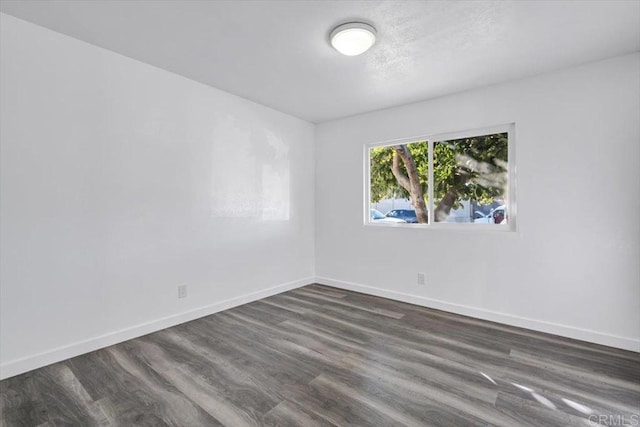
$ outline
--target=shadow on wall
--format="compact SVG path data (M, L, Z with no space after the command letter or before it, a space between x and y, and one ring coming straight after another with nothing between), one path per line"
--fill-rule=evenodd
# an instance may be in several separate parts
M281 137L266 129L254 129L247 131L237 124L235 117L229 115L225 117L213 132L212 165L212 216L219 218L235 218L254 219L262 221L290 221L290 172L289 145Z

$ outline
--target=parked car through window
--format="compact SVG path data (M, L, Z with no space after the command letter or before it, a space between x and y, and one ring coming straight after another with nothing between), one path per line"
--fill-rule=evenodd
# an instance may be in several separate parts
M415 210L401 209L393 209L386 214L386 217L400 219L408 223L418 223L417 215Z

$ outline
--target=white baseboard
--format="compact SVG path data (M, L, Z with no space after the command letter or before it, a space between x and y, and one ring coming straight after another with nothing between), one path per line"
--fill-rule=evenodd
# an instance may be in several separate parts
M338 288L386 298L476 318L599 344L632 351L640 352L640 340L612 335L594 331L492 311L384 289L323 277L309 277L236 297L120 330L60 347L40 353L0 364L0 380L4 379L83 354L106 347L212 314L309 284L314 282Z
M314 277L309 277L236 297L180 313L147 322L134 326L56 348L40 353L0 364L0 380L51 364L135 338L225 310L280 293L306 285L314 282Z
M323 277L316 277L316 283L343 289L381 297L458 314L485 320L575 339L636 352L640 352L640 340L612 335L590 330L544 321L507 314L474 307L451 303L426 297L402 293L355 283Z

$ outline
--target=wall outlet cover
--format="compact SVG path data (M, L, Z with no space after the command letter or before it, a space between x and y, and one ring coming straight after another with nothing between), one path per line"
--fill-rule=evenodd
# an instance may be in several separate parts
M178 288L178 298L186 298L187 296L187 285L179 285Z

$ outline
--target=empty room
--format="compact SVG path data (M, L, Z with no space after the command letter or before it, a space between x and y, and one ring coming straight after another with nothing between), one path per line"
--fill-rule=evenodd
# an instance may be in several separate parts
M640 426L640 0L308 0L0 0L0 427L107 426Z

